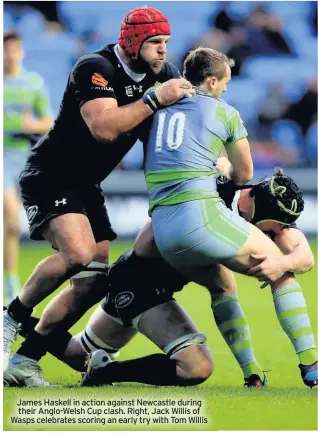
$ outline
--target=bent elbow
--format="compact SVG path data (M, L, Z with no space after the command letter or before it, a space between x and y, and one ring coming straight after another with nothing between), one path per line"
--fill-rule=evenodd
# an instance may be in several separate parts
M313 257L312 253L309 259L308 260L306 273L307 272L309 271L312 270L315 265L314 255Z
M253 170L249 171L241 171L237 177L236 178L235 183L239 185L243 185L249 182L253 177Z
M245 184L251 181L253 177L253 169L250 170L245 172L242 177L242 184Z
M101 125L101 124L97 122L92 124L90 129L91 133L97 142L108 143L114 142L117 139L118 135L115 131L106 127Z
M251 163L247 169L246 167L245 174L245 179L246 179L245 183L250 182L252 180L254 173L253 163L251 161Z

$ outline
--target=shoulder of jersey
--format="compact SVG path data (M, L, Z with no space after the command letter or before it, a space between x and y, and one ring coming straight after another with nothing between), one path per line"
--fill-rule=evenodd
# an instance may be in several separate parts
M228 114L230 116L239 111L233 106L227 103L224 99L220 98L217 100L221 103Z
M230 112L237 111L237 110L234 106L230 106L232 105L228 103L222 98L218 98L218 101L223 104L223 105L227 110L228 108Z
M164 73L167 73L171 75L172 77L170 78L181 78L181 75L178 69L171 63L167 61L167 62L164 63L165 69Z
M92 64L96 63L100 63L107 67L111 67L114 68L114 66L111 61L111 60L99 54L94 53L90 53L80 57L75 64L72 70L81 65L84 65L92 63Z

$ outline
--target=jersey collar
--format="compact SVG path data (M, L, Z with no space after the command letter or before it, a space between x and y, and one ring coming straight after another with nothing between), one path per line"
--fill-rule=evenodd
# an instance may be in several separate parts
M138 83L142 81L146 75L145 73L143 74L139 74L134 72L130 69L125 64L120 57L118 50L118 45L115 45L114 48L114 52L120 63L123 68L128 76L133 80Z

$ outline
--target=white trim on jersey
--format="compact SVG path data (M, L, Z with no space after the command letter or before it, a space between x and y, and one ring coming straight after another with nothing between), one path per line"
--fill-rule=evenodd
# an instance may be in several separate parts
M146 75L147 74L139 74L134 72L127 67L120 57L118 49L118 45L116 44L114 48L114 52L120 63L128 76L133 80L138 83L144 79Z

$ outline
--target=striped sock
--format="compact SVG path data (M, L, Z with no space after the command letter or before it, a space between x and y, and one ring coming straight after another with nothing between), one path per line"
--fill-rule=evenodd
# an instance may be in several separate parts
M245 378L246 378L253 374L258 374L262 379L263 375L261 368L256 360L252 346L250 330L245 316L240 305L237 295L233 294L234 295L225 295L219 297L212 302L212 309L217 326L223 337L240 366L243 372Z
M299 358L300 364L309 365L317 361L316 347L315 345L313 333L310 323L305 300L301 288L295 280L294 282L274 291L273 294L273 298L276 314L282 328L289 338Z

